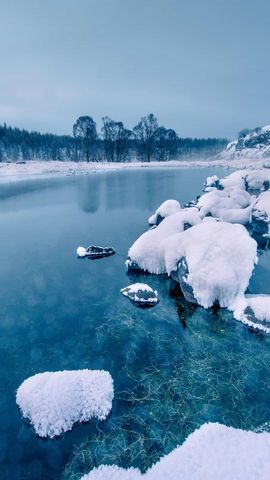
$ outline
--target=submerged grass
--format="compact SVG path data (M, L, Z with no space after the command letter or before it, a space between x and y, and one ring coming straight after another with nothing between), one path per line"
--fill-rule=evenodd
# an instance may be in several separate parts
M74 449L73 457L65 470L63 478L76 480L96 466L103 464L116 464L124 467L135 466L144 472L161 457L183 442L188 435L206 421L216 421L239 428L254 429L270 419L270 407L267 400L270 393L269 339L251 332L234 322L229 311L208 311L188 306L182 298L175 296L169 309L168 304L154 310L150 318L138 309L119 310L117 315L111 315L97 330L96 341L100 344L105 355L117 351L118 363L115 367L115 397L113 411L106 423L96 424L96 432Z

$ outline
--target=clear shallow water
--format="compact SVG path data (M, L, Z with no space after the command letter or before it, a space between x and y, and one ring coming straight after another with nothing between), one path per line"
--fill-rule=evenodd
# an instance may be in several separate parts
M250 331L231 317L227 311L207 311L187 304L173 282L163 277L143 276L138 277L159 290L160 302L153 310L138 309L119 293L120 288L139 279L125 274L124 262L128 248L147 227L147 217L166 198L175 198L184 203L199 194L206 175L228 173L221 170L166 170L162 169L104 173L81 177L45 181L40 180L0 187L0 414L0 480L57 479L76 479L99 463L116 463L125 467L133 465L144 470L164 454L183 442L187 435L204 422L215 421L242 428L255 428L270 420L270 347L268 338ZM115 381L115 399L112 412L105 422L91 422L77 426L57 440L39 440L30 426L23 421L15 403L15 390L25 378L43 370L102 368L110 371ZM112 246L118 251L115 256L98 261L78 260L75 254L77 246L91 243ZM269 253L262 256L251 283L251 291L270 294Z

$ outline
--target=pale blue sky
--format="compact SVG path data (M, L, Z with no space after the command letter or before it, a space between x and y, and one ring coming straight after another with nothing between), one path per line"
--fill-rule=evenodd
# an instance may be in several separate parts
M0 45L1 63L0 86L0 121L26 128L59 133L71 133L72 126L77 116L89 114L99 122L102 116L108 115L117 120L123 120L127 127L132 128L141 116L149 112L154 112L164 126L174 128L180 136L226 136L232 139L242 127L255 127L270 123L270 65L269 58L270 36L270 0L62 0L0 0Z

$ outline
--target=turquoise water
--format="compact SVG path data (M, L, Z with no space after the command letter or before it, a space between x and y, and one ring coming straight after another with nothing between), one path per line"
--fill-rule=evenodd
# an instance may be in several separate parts
M144 471L156 460L182 442L195 428L208 421L216 421L237 427L253 429L270 420L270 360L269 339L234 321L229 312L212 310L208 311L187 304L175 284L167 278L150 276L127 276L124 265L128 248L147 227L147 218L158 205L167 198L175 198L184 203L196 197L206 176L214 174L223 175L227 173L217 169L195 170L146 170L100 173L84 177L47 180L36 180L0 187L0 419L0 480L57 479L76 479L99 463L116 463L123 466L135 466ZM31 426L22 419L15 402L15 391L25 378L39 371L96 368L109 370L115 381L115 398L112 411L106 421L80 424L57 440L44 440L37 438ZM119 289L139 279L159 290L160 302L155 308L142 310L119 294ZM97 244L115 247L116 256L96 261L78 260L75 253L77 245ZM270 293L269 256L266 252L261 258L250 287L255 292Z

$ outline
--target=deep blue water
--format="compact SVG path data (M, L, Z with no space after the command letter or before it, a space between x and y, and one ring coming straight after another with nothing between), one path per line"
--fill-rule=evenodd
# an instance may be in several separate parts
M204 422L215 421L242 428L253 429L270 420L270 360L269 339L263 335L254 333L232 319L231 314L225 311L204 310L187 304L175 284L164 277L140 276L139 279L158 289L161 301L154 309L138 309L119 293L120 289L138 278L127 275L124 264L128 248L147 227L147 218L160 203L169 198L176 198L183 204L200 194L205 177L216 173L222 175L227 173L219 169L183 170L141 170L93 174L88 176L45 180L34 180L0 187L0 472L0 480L57 479L76 479L100 463L115 463L125 466L136 466L144 470L164 454L183 442L187 435ZM23 421L15 402L15 391L24 379L38 372L80 368L106 369L112 374L115 384L115 398L111 414L105 422L91 422L77 426L70 432L55 440L40 440L29 424ZM96 261L78 260L76 256L77 245L97 244L115 247L117 254L112 257ZM253 292L270 293L269 254L262 256L251 284Z

